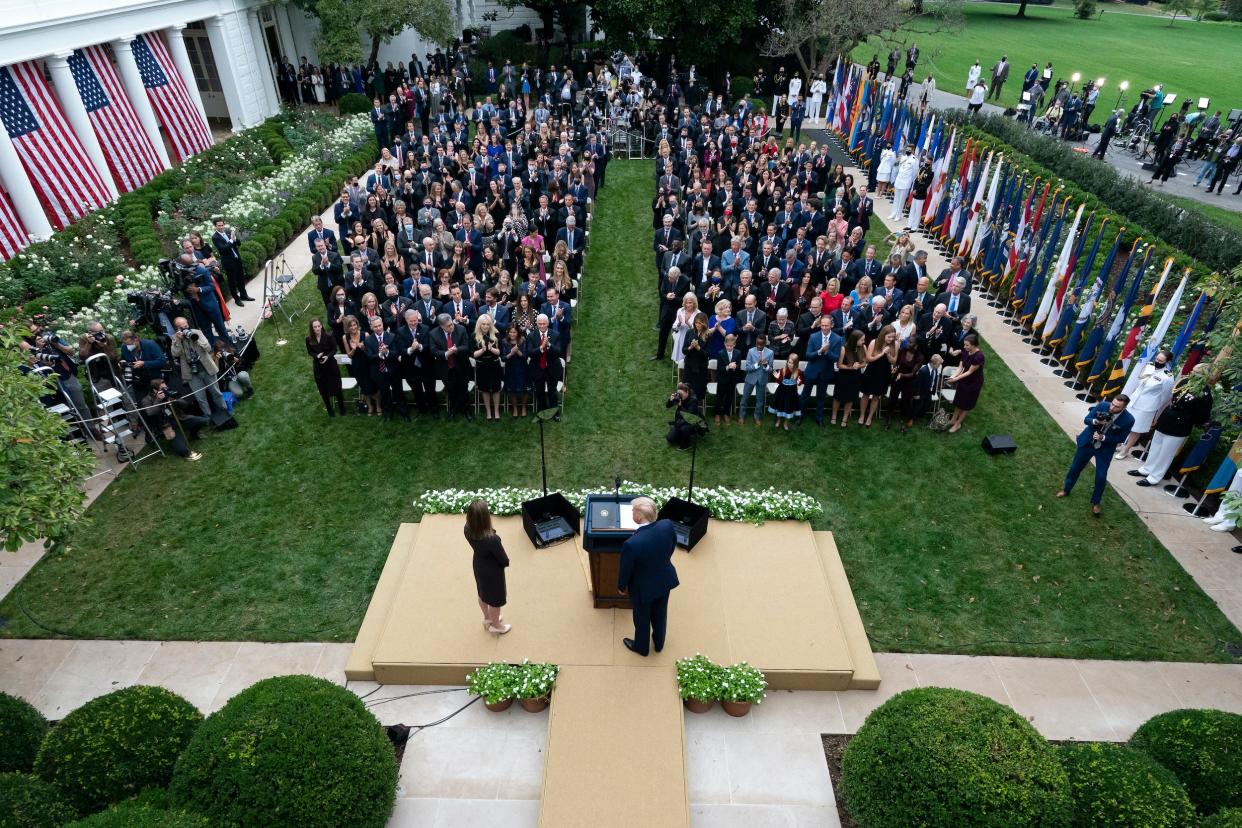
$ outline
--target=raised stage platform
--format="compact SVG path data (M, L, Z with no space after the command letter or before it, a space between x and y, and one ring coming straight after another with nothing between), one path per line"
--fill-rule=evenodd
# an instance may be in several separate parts
M700 651L720 663L748 662L764 670L773 689L868 689L878 686L879 675L830 532L813 532L808 523L776 521L761 526L712 520L707 535L692 552L679 549L674 558L681 583L670 598L668 641L663 652L644 659L627 651L620 641L632 632L629 610L593 609L585 556L577 540L538 550L527 540L518 517L496 519L496 526L512 562L508 572L509 603L503 613L513 632L499 637L488 634L480 623L470 562L471 552L462 535L463 518L453 515L425 515L421 523L401 526L346 668L349 679L405 684L462 684L468 671L491 661L519 662L525 658L567 666L662 665Z
M347 678L393 684L463 684L468 671L488 662L544 661L562 667L552 698L539 819L540 827L658 825L664 828L689 828L683 712L672 662L700 651L723 665L745 660L764 671L773 689L874 689L880 677L831 533L813 531L807 523L771 522L762 526L714 521L692 553L679 549L674 558L681 584L670 596L668 638L664 651L644 659L626 650L620 641L633 631L629 610L594 609L586 556L577 540L538 550L529 541L517 516L495 521L511 561L507 576L509 603L503 614L514 630L498 638L482 629L462 516L425 515L421 523L401 525L346 666Z

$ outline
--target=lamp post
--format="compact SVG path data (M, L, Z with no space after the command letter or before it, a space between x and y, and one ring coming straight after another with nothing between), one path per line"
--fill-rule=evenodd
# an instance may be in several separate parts
M1119 83L1119 95L1116 103L1114 109L1120 109L1122 100L1123 100L1125 93L1129 86L1129 81L1124 80Z
M1075 90L1075 86L1078 84L1082 77L1080 72L1074 72L1071 76L1071 85L1070 90L1072 95Z

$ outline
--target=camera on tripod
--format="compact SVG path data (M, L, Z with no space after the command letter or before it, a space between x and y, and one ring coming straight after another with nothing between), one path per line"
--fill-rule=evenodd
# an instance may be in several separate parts
M194 283L196 279L196 265L188 265L177 260L165 258L158 261L157 266L165 281L174 292L184 293L187 287Z
M169 290L148 289L148 290L128 293L126 298L127 302L135 306L141 311L136 321L158 328L160 324L160 315L164 314L170 319L185 314L183 302L179 300Z

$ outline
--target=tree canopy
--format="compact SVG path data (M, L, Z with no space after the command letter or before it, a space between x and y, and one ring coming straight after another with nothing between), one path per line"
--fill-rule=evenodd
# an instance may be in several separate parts
M609 42L626 48L643 43L652 37L675 41L679 65L712 63L722 50L737 49L739 44L754 43L759 31L755 0L710 0L697 4L668 0L601 0L591 5L591 14L595 25L603 29Z
M448 0L295 0L296 4L319 20L321 31L314 37L320 63L363 63L363 37L371 39L368 63L377 61L380 46L408 28L412 29L426 40L443 45L449 43L455 33L455 16Z
M60 417L47 411L40 401L40 396L49 392L45 379L33 373L22 373L23 356L18 348L21 332L9 326L0 326L0 481L0 542L7 551L15 551L24 543L42 538L52 541L64 541L81 518L86 500L81 485L94 467L94 457L83 445L64 441L67 425Z

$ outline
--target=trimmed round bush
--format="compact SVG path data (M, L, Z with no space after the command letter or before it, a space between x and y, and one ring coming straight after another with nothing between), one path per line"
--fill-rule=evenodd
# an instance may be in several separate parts
M0 692L0 773L19 772L28 772L32 770L39 747L49 728L46 721L37 709L21 698Z
M1211 709L1180 709L1155 716L1140 726L1130 740L1129 745L1146 753L1173 772L1184 788L1201 815L1210 815L1221 809L1242 806L1242 715Z
M183 811L157 808L138 801L127 801L113 806L88 818L70 823L66 828L210 828L210 824L205 817Z
M0 826L7 828L58 828L78 818L78 813L57 788L33 775L18 773L0 773Z
M841 785L850 813L861 828L882 828L991 826L1057 828L1071 825L1072 810L1067 777L1055 750L1027 721L1009 708L983 696L959 690L939 688L918 688L899 693L871 713L844 751Z
M364 94L351 92L345 94L340 98L338 106L340 115L344 116L369 112L373 103Z
M261 681L236 696L205 721L178 762L171 789L175 802L208 817L214 827L229 828L296 825L300 828L384 828L394 806L398 770L393 749L382 727L356 695L326 680L303 676L285 676Z
M1230 808L1219 811L1201 822L1200 828L1242 828L1242 808Z
M34 770L40 777L56 785L81 812L90 813L133 796L145 788L167 786L177 759L202 721L202 716L192 704L180 696L160 687L136 685L96 698L75 710L50 731L38 754Z
M1184 789L1172 772L1141 751L1110 743L1080 743L1063 747L1059 755L1069 777L1070 791L1074 805L1074 828L1189 828L1195 824L1195 811Z

